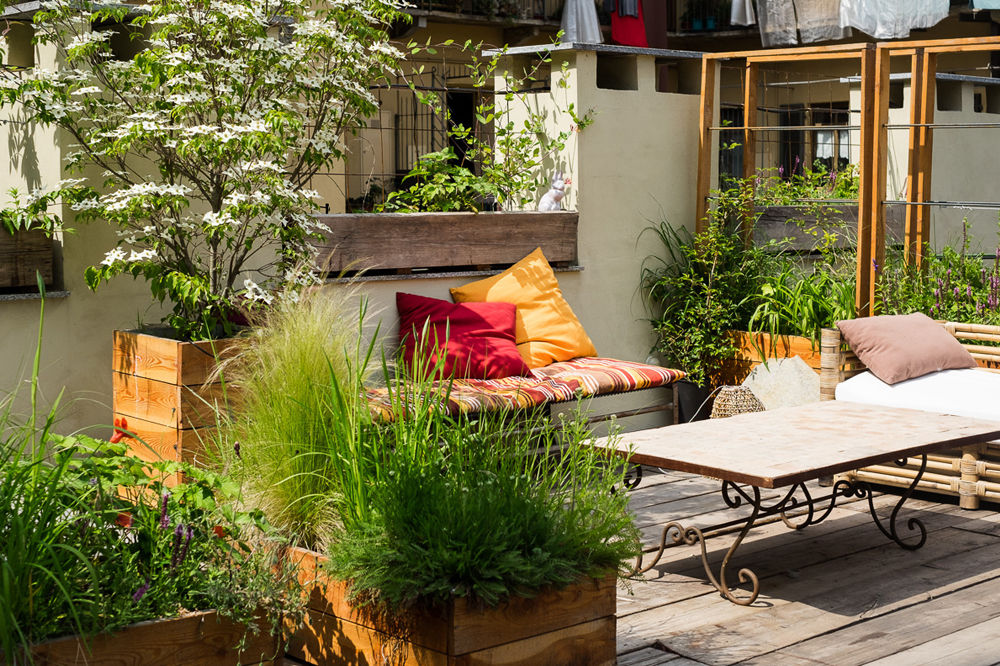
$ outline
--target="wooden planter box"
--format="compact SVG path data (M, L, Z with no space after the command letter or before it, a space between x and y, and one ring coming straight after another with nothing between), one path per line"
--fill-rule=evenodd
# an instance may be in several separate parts
M145 460L159 460L196 462L205 438L211 436L216 420L215 409L233 398L220 381L209 382L217 366L216 356L223 357L234 349L232 340L185 342L134 331L115 331L113 342L113 404L114 420L126 418L128 431L136 434L136 439L130 439L132 453Z
M412 610L396 616L375 616L347 604L344 583L329 579L317 566L324 557L312 551L293 549L290 556L300 565L300 580L313 587L306 624L291 641L286 654L317 665L373 664L459 666L546 663L585 666L615 663L616 631L616 588L614 575L598 581L588 580L563 589L544 592L532 599L515 598L495 608L481 608L457 598L444 608Z
M754 227L754 242L761 244L774 240L790 239L790 249L808 251L813 249L819 240L815 235L809 233L805 230L819 223L817 215L808 213L810 209L798 206L769 206L755 209L759 216ZM822 217L825 222L842 222L848 232L838 237L834 243L835 248L844 249L854 247L858 225L858 206L849 204L827 204L825 213ZM905 233L905 206L891 206L886 208L886 237L889 243L898 243L903 241ZM805 224L803 228L788 220L798 220Z
M347 214L318 216L318 221L328 225L327 242L320 245L320 262L332 272L371 270L406 272L416 269L483 268L512 265L540 246L552 265L571 265L577 263L577 213L568 211L547 212L525 211L524 212Z
M729 331L728 335L732 338L737 347L736 358L726 363L723 372L723 376L718 383L732 385L742 383L753 369L765 360L787 358L798 356L819 375L821 365L821 355L819 343L814 344L809 337L797 336L778 336L772 352L772 337L765 333L754 334L744 331ZM763 357L758 349L764 352Z
M238 645L245 633L245 627L220 616L214 611L193 613L179 618L150 621L132 625L114 634L96 636L90 640L88 652L83 640L75 636L56 639L39 644L32 649L36 666L65 666L85 664L141 664L145 666L172 666L183 664L189 666L269 664L280 655L277 638L265 633L251 633L242 652L238 652Z
M12 235L4 231L0 231L0 289L16 289L36 292L37 286L36 272L40 272L46 286L52 286L54 279L54 249L53 240L40 231L18 231Z

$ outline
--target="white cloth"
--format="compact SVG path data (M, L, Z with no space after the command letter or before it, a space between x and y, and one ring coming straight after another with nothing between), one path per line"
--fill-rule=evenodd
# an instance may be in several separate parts
M793 3L788 0L758 0L757 9L757 16L761 34L761 40L764 47L793 44L797 44L797 25Z
M949 8L949 0L840 0L840 26L845 27L854 27L877 39L891 39L908 37L912 29L931 27L948 16Z
M733 0L731 7L730 25L741 25L746 26L755 24L757 21L756 16L754 11L753 0Z
M914 409L938 413L952 414L971 418L1000 421L1000 374L971 368L939 371L892 385L888 385L867 371L857 375L837 385L835 392L836 399L869 404Z
M602 43L603 39L594 0L566 0L564 7L561 26L563 34L562 39L563 43Z
M800 38L803 43L841 39L850 34L850 29L840 26L840 12L841 0L794 0L794 4Z

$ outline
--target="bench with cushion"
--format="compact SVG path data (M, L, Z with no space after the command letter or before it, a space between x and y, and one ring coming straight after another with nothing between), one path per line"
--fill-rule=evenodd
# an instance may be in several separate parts
M506 377L498 379L454 379L450 388L448 410L453 414L470 414L493 411L527 409L592 397L618 394L661 387L670 387L685 374L680 371L647 364L596 357L584 357L555 363L529 371L531 375ZM388 388L379 388L369 391L369 402L374 413L384 418L391 416L391 409ZM630 416L674 409L677 401L673 399L669 403L612 414L605 416Z
M821 400L843 400L953 414L989 420L1000 420L1000 345L1000 326L939 322L941 326L969 352L979 367L942 370L890 385L883 382L869 372L865 365L849 347L838 329L824 329L822 333L820 389ZM928 467L916 489L958 497L960 506L969 509L978 508L982 500L1000 501L1000 440L962 449L957 449L928 456ZM890 464L867 467L847 475L870 483L900 487L907 487L915 476L920 461L911 457L904 468Z

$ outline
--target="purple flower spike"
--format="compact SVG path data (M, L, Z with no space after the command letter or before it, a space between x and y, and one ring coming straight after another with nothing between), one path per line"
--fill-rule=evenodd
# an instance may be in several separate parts
M181 543L184 533L184 527L182 523L178 523L174 531L173 543L170 569L174 569L178 565Z
M783 165L781 166L779 166L778 171L779 177L783 177L784 171Z
M237 458L241 458L240 448L240 444L237 440L234 443L234 451Z
M186 532L184 543L178 559L178 565L182 564L185 560L193 535L193 528L190 526L188 526Z
M134 602L138 603L148 591L150 587L150 583L147 581L142 585L133 593L132 597Z
M960 291L959 287L955 286L953 290L954 296L957 297L960 295Z
M967 297L971 298L972 296L972 289L971 285L967 285L966 293Z
M159 523L161 529L165 529L169 528L170 520L167 512L168 508L168 503L170 496L170 492L164 492L162 498L160 519Z

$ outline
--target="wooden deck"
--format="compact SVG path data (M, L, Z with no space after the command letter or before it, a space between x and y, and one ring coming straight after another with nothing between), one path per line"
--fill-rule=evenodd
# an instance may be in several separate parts
M975 511L962 510L943 499L910 499L901 515L920 517L929 531L927 542L919 551L907 552L885 538L871 521L866 501L839 505L824 522L796 532L779 522L753 529L733 559L734 570L746 566L760 576L761 594L751 607L740 607L725 600L706 580L697 545L669 548L658 565L629 591L620 586L618 600L618 662L620 666L765 664L769 665L946 664L950 666L1000 663L1000 515L992 507ZM679 472L660 473L648 470L640 486L631 493L631 504L647 544L659 539L659 525L674 520L693 526L710 525L737 516L722 503L718 481ZM719 563L734 537L727 534L707 540L711 562ZM887 494L876 499L876 505L887 514L897 497Z

